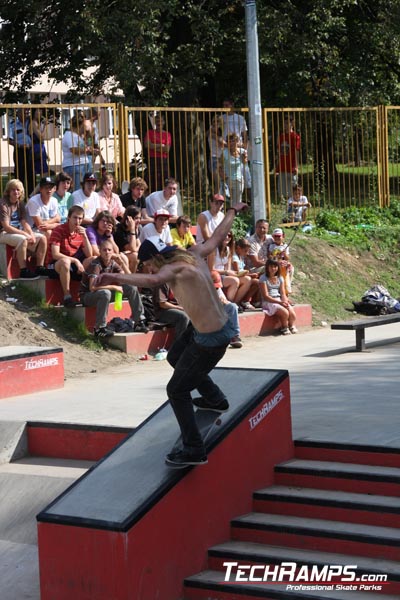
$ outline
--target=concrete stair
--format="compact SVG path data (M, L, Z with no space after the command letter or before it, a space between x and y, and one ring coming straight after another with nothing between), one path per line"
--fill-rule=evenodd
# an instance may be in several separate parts
M231 520L231 540L209 548L206 570L185 579L185 600L225 600L262 598L344 600L376 600L381 597L390 600L400 597L400 456L397 448L358 447L350 445L315 443L303 440L295 443L295 459L276 465L274 482L271 486L257 490L253 495L252 511ZM270 575L264 582L261 576L267 566L269 574L281 572L282 563L295 574L304 576L295 583L284 576L279 580ZM328 572L330 566L333 572L322 581L310 578L311 569ZM252 566L257 566L252 575L260 580L246 581ZM226 567L226 563L231 563L230 581L225 581ZM366 464L368 457L372 457L372 465ZM357 454L358 463L353 462Z

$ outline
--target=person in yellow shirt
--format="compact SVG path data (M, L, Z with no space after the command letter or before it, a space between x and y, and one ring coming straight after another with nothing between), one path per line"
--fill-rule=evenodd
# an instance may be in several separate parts
M190 230L191 224L190 216L184 215L183 216L179 216L176 222L176 228L171 229L171 235L173 240L172 244L186 249L196 244L195 238L193 236Z

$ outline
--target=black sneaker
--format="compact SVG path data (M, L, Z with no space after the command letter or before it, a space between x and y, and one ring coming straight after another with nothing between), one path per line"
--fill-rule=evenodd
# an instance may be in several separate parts
M167 455L165 461L167 465L177 468L183 468L187 466L194 465L204 465L208 463L207 455L205 453L197 454L183 450L172 452Z
M100 339L103 339L114 336L114 331L106 327L101 327L97 329L94 329L94 336Z
M48 275L48 271L46 267L42 266L37 266L35 270L35 275L40 277L41 276L46 276Z
M21 268L20 271L20 276L18 276L22 279L32 279L38 277L28 269L26 268Z
M230 347L233 348L242 348L243 344L240 337L238 336L233 337L230 342Z
M206 410L213 411L221 413L225 412L229 410L229 404L227 400L222 400L216 404L212 404L202 397L193 398L192 402L198 409L202 410Z
M71 296L66 296L63 301L63 306L66 308L73 308L77 306L79 304L73 300Z
M147 327L146 322L143 320L142 320L135 323L134 328L134 332L139 333L148 333L149 331L149 327Z

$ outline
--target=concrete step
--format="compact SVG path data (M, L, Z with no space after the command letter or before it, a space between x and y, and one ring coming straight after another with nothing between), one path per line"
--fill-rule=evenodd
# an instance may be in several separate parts
M362 444L339 443L331 442L317 441L305 439L294 440L296 458L303 459L353 463L360 464L389 466L394 467L400 467L400 448L385 446L378 446Z
M275 482L280 485L294 486L345 491L379 495L400 496L400 468L364 465L348 463L294 459L275 466Z
M231 525L233 539L281 546L300 547L304 549L317 550L325 552L335 552L398 561L400 560L400 542L399 531L395 528L364 525L344 522L262 513L249 513L232 520Z
M332 589L327 589L311 591L300 589L288 589L286 584L281 585L262 582L251 582L247 583L235 581L234 574L230 579L230 583L224 582L224 573L220 571L211 571L206 571L185 579L185 600L235 600L254 600L254 598L291 600L307 599L318 600L383 600L398 600L398 595L383 595L379 592L365 591L344 591ZM292 586L296 588L301 586Z
M253 495L253 511L289 515L308 518L317 518L341 521L349 521L354 523L392 527L400 527L400 497L394 497L326 490L311 488L302 488L286 486L272 486L256 491Z
M292 563L283 567L288 573L292 568L297 575L304 574L309 574L308 581L313 577L312 570L315 566L319 572L325 573L323 579L330 579L337 582L343 576L343 569L339 575L336 566L347 567L354 564L354 580L369 575L378 576L387 575L387 582L383 587L383 593L400 594L400 563L387 560L366 558L362 556L352 556L341 554L308 550L297 548L288 548L241 541L229 541L210 548L208 554L208 568L214 570L225 571L224 562L235 562L241 565L270 565L268 581L278 578L275 566L284 563ZM231 567L236 572L237 567ZM315 575L313 581L317 581Z

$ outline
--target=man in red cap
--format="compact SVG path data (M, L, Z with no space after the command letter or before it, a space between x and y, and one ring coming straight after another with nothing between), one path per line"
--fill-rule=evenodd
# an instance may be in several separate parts
M224 309L215 290L205 259L223 241L230 230L236 214L247 208L247 204L239 203L227 209L226 215L211 237L202 244L197 244L187 250L173 246L167 246L158 236L144 240L139 250L139 259L150 273L121 274L102 274L95 285L126 284L152 288L166 283L171 287L191 322L185 332L176 340L168 353L168 361L175 370L167 386L167 394L181 430L183 445L183 450L170 452L166 458L166 463L173 467L185 467L189 465L199 465L208 463L205 445L196 422L193 404L201 409L223 412L229 409L229 404L222 390L212 381L209 374L224 355L227 347L236 334L235 325ZM201 393L201 398L192 399L191 392L195 388Z

